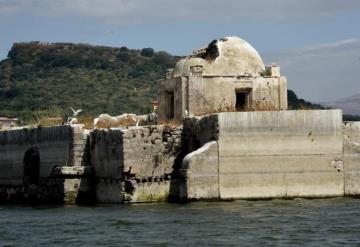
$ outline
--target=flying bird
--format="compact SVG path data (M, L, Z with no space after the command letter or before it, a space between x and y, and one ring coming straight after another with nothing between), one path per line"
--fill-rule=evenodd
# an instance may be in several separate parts
M79 109L75 110L71 107L70 108L73 112L73 117L79 116L78 115L82 110L83 109Z

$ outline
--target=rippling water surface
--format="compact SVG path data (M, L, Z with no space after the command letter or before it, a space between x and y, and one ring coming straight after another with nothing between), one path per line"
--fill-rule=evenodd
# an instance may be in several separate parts
M104 205L91 207L83 206L47 207L38 207L0 206L0 246L153 246L261 246L265 245L276 246L345 246L360 246L360 199L339 198L335 199L308 200L302 199L291 200L216 202L207 203L171 204Z

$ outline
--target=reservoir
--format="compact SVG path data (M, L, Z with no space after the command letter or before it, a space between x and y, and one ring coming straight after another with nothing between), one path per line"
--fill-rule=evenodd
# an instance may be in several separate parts
M360 200L349 198L336 198L332 199L308 199L252 201L216 202L200 202L184 204L153 203L125 205L65 206L56 207L50 206L29 207L23 206L0 206L0 246L152 246L304 246L360 246Z

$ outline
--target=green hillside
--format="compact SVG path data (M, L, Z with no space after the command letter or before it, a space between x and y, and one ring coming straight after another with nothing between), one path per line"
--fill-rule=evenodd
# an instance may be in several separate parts
M151 102L156 99L156 83L158 79L163 78L168 68L172 68L180 57L173 56L163 51L156 52L151 48L145 48L141 50L129 49L125 47L115 48L82 44L60 43L49 44L37 42L15 43L9 52L8 58L0 62L0 115L16 116L27 122L33 122L42 117L65 117L71 114L70 107L83 109L82 116L95 117L102 113L107 113L113 115L119 115L125 112L132 113L147 113L151 111ZM293 91L288 90L289 109L320 109L321 105L315 105L297 97Z
M8 58L0 62L0 115L14 115L24 119L35 113L57 117L56 116L69 114L69 106L83 109L83 115L94 116L106 112L113 115L118 115L125 112L142 113L149 112L151 108L151 102L156 99L155 85L157 80L164 77L167 69L172 67L179 58L162 51L156 52L150 48L139 50L129 49L125 47L117 48L79 44L62 43L46 44L38 42L14 44L8 55Z

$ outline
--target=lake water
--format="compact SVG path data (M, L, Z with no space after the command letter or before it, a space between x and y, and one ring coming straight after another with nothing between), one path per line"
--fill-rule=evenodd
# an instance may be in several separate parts
M0 246L265 246L360 246L360 199L338 198L334 199L324 199L308 200L302 199L286 200L221 202L201 202L185 204L149 204L84 206L38 207L0 206Z

